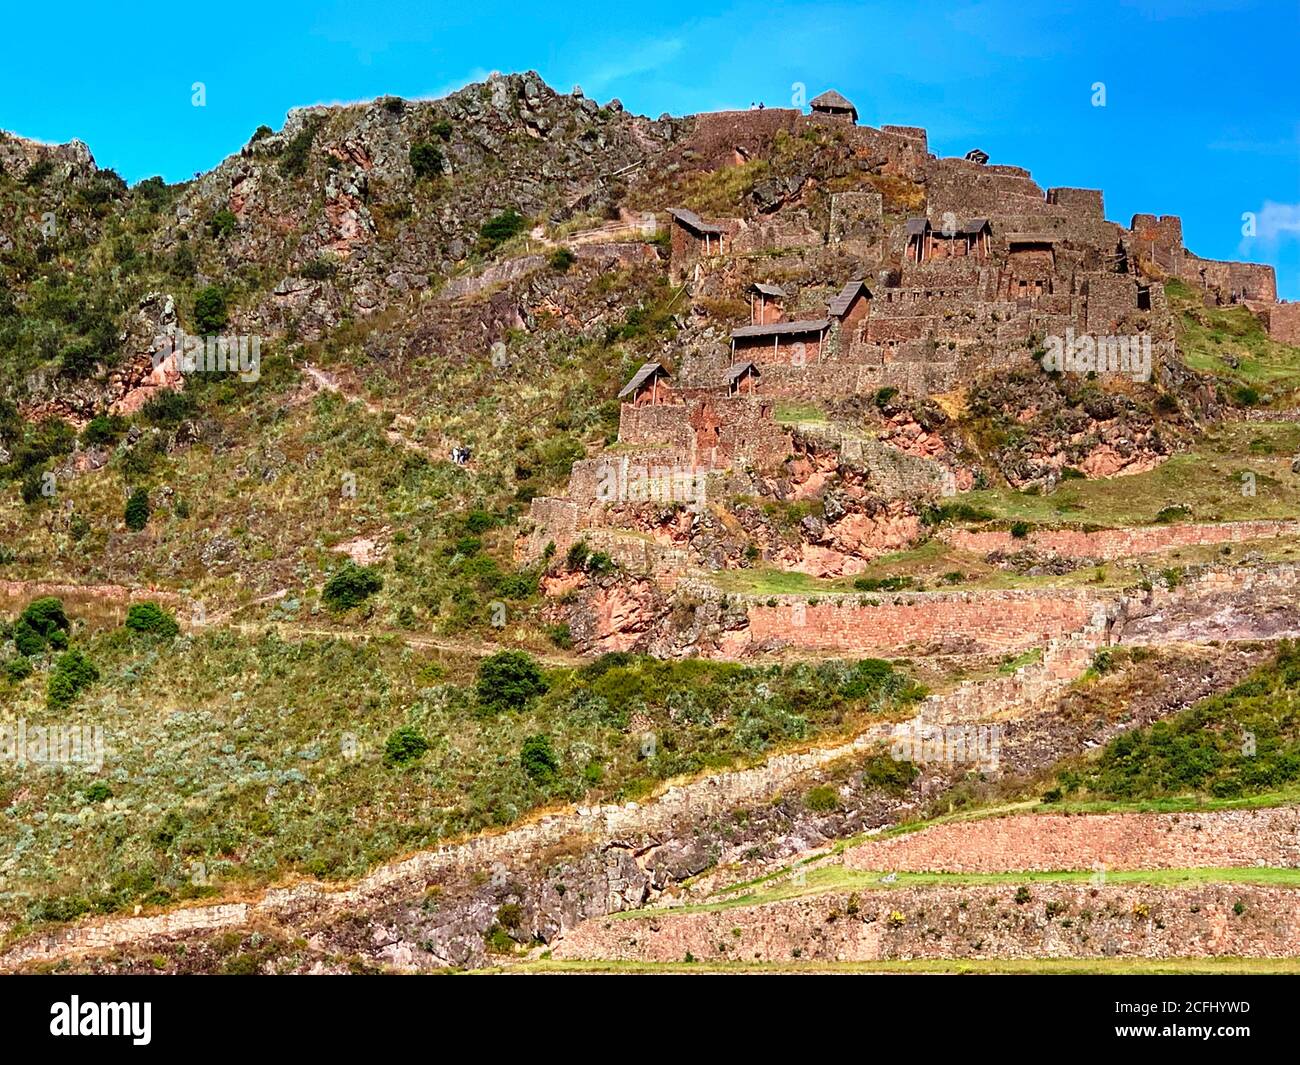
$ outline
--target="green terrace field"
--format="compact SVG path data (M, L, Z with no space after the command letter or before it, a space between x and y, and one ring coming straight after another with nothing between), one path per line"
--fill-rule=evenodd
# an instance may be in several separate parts
M884 873L851 869L838 865L822 865L802 871L797 870L768 880L750 890L739 889L716 902L672 907L665 915L724 911L768 904L788 899L857 891L885 891L921 887L940 887L1018 886L1030 884L1098 884L1098 874L1089 870L1017 871L990 873ZM1137 870L1105 870L1104 884L1167 887L1222 883L1300 888L1300 868L1232 867ZM645 915L644 909L611 914L609 919L634 919Z
M1005 488L973 491L960 496L960 502L994 519L1029 522L1036 525L1081 524L1111 527L1152 524L1165 508L1180 507L1177 520L1210 522L1273 518L1290 519L1300 513L1300 476L1291 472L1291 461L1300 450L1300 424L1285 422L1227 422L1209 426L1195 448L1175 455L1148 472L1103 479L1062 481L1051 495L1033 494ZM1243 473L1254 475L1255 495L1243 495Z
M1295 405L1294 393L1300 388L1300 348L1271 341L1255 315L1245 306L1205 307L1201 292L1181 281L1174 280L1166 284L1166 295L1175 318L1177 342L1186 362L1192 369L1213 374L1223 380L1234 399L1248 406L1267 404L1290 407Z

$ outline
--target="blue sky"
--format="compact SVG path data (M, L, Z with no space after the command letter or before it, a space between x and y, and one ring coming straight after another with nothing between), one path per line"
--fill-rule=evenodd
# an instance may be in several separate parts
M0 69L0 128L48 141L86 140L99 162L133 181L158 173L175 182L237 150L260 123L278 127L290 106L398 94L411 98L439 96L492 71L536 70L557 89L580 84L589 95L653 115L766 104L787 107L796 82L810 95L834 86L856 102L863 123L924 125L934 152L957 155L979 145L1000 161L1029 167L1040 184L1104 188L1108 218L1126 223L1135 211L1180 214L1188 247L1202 255L1274 263L1283 297L1300 298L1300 85L1293 53L1300 38L1300 4L1293 0L1073 0L880 3L742 2L724 5L569 1L565 5L343 0L285 0L207 5L137 0L127 7L74 0L52 9L29 3L5 12L7 51ZM206 86L206 107L191 106L192 83ZM1242 237L1244 212L1257 216L1257 236ZM1106 107L1092 106L1096 82L1105 84Z

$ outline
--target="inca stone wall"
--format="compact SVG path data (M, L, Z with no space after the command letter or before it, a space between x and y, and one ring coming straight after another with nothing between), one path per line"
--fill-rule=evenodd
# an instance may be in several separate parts
M831 893L743 908L679 913L666 909L626 918L592 918L568 934L555 948L556 958L682 962L689 956L700 960L861 961L925 958L1166 957L1289 957L1300 953L1300 890L1237 884L1214 884L1184 888L1037 883L1029 886L1029 899L1018 901L1016 885L889 889Z
M1012 553L1026 549L1065 558L1108 561L1155 553L1171 549L1228 543L1238 543L1300 534L1300 521L1261 520L1215 524L1175 524L1087 531L1065 529L1032 531L1025 537L1017 538L1007 531L974 531L962 529L943 529L939 537L955 548L979 554Z
M810 602L807 596L783 596L748 603L749 639L754 644L789 646L803 650L846 651L865 654L897 655L907 648L956 641L985 650L1021 651L1082 629L1090 620L1096 603L1086 592L1076 590L981 592L977 593L921 593L883 596L842 596ZM863 600L877 599L878 605L862 605Z
M1231 810L1169 814L1035 815L987 819L938 825L913 833L872 841L846 852L845 864L852 868L890 871L987 872L1030 870L1158 869L1204 867L1300 867L1300 808L1290 806L1256 810Z

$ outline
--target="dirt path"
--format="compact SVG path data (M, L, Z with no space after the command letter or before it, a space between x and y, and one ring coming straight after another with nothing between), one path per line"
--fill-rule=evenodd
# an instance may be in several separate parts
M419 453L433 461L446 461L449 456L413 439L408 434L416 429L416 421L405 414L394 414L357 393L344 387L336 375L309 364L304 364L301 368L303 373L320 388L338 395L347 402L359 404L369 413L386 422L385 436L387 440L396 446Z

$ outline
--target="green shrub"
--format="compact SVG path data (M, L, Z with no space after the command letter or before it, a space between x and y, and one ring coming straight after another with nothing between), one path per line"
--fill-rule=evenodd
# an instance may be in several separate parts
M903 794L920 773L917 766L909 760L895 759L888 755L878 755L868 759L864 765L862 780L864 786L870 788L878 788L894 794Z
M1010 533L1013 538L1023 539L1027 537L1033 527L1027 521L1019 520L1013 523L1010 528Z
M485 251L491 251L521 233L527 225L527 220L514 209L507 210L487 220L480 228L481 241Z
M855 579L853 585L856 590L865 591L897 591L912 587L914 580L909 576L891 576L883 578L874 578L860 577Z
M561 246L553 250L548 257L548 263L551 268L561 273L567 272L576 260L576 256L569 248Z
M395 729L388 737L385 744L384 757L385 764L392 766L400 766L409 764L422 758L432 746L414 726L406 725Z
M198 409L196 401L191 393L164 390L155 394L144 406L141 411L142 418L151 424L161 426L174 426L194 416Z
M199 333L206 336L219 333L228 323L228 312L225 293L221 288L215 285L208 285L197 293L194 305L194 316L195 326Z
M147 491L142 488L136 488L129 496L124 511L125 524L129 530L137 532L143 530L147 525L151 512Z
M281 156L279 166L282 173L290 177L299 176L306 172L311 147L317 133L317 123L309 122L287 143Z
M550 738L545 734L536 734L526 738L523 743L520 758L520 764L530 778L536 783L544 785L553 781L559 770L559 763L552 746Z
M495 710L520 710L533 699L546 693L548 685L537 662L527 653L519 651L503 651L484 659L479 666L476 685L476 693L479 701L484 707Z
M137 632L169 638L179 634L179 627L173 616L154 602L147 601L131 605L125 620L125 627Z
M325 583L322 594L323 600L331 610L340 611L354 608L382 589L384 582L373 567L359 567L349 558Z
M1182 504L1176 504L1161 509L1154 518L1155 523L1163 524L1183 521L1191 516L1190 508Z
M43 491L44 471L34 468L23 477L20 488L20 493L23 503L29 506L34 504L43 498Z
M84 793L86 801L92 803L97 803L105 801L113 796L112 788L106 782L100 781L96 781L89 786Z
M47 684L47 706L51 709L64 709L72 703L79 693L99 679L99 671L80 651L73 649L60 656Z
M328 256L320 256L305 265L300 271L300 276L306 279L320 281L332 279L337 273L338 265L336 261Z
M32 656L41 654L44 650L47 642L43 636L35 631L25 620L19 619L13 626L12 638L16 649L21 656Z
M591 552L586 540L579 540L572 544L566 554L566 567L570 570L579 570L584 568Z
M45 640L49 640L57 631L68 632L70 628L70 622L60 599L52 596L37 598L29 603L20 616L20 621L25 622Z
M34 668L28 658L20 655L7 660L4 665L4 673L8 680L17 683L32 675Z
M44 158L30 166L26 172L23 179L24 185L33 188L41 186L47 178L54 173L54 165L51 159Z
M445 162L442 152L435 146L428 142L416 142L409 148L409 161L417 181L439 176L445 168Z
M114 444L125 432L127 427L125 419L117 415L99 415L91 419L82 432L81 439L83 446L90 447Z
M54 597L42 597L31 602L12 626L11 635L16 649L21 656L28 657L41 654L48 646L57 649L66 648L70 624L60 600Z
M835 789L829 786L819 786L809 790L805 797L805 805L809 810L820 813L829 812L839 807L839 796Z
M234 231L238 221L236 215L227 208L222 208L215 212L209 224L209 231L213 238L222 239Z

